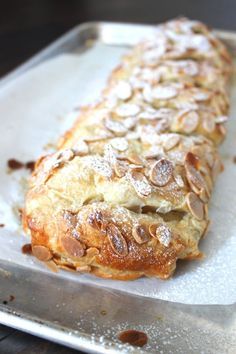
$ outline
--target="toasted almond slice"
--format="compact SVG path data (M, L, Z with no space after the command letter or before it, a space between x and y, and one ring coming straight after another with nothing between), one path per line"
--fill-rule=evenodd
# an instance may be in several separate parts
M83 156L88 154L89 152L89 147L87 143L83 140L79 141L73 148L73 149L75 156Z
M212 133L215 129L215 120L211 118L214 118L210 116L206 116L203 120L202 125L205 131L209 133Z
M94 247L91 247L87 249L86 252L86 256L91 257L91 258L96 256L99 255L99 251L98 249Z
M101 211L100 210L96 210L89 215L87 220L90 226L97 230L101 230L103 222L103 215Z
M149 227L149 232L152 237L156 238L156 230L159 224L155 223L154 224L150 224Z
M192 214L195 218L199 220L203 220L204 218L204 204L196 194L192 192L191 192L187 194L186 201L189 209Z
M153 166L151 169L150 174L150 179L153 184L159 186L165 186L170 180L172 176L173 172L173 167L172 163L168 160L163 158L163 159L158 160Z
M172 134L168 134L164 141L163 146L166 151L168 151L174 148L180 141L180 136L178 135Z
M206 193L206 189L202 188L198 194L199 198L205 203L207 203L209 199L209 196L207 192Z
M114 133L118 135L124 135L127 131L127 129L121 122L113 120L114 119L108 118L104 120L104 123L106 128Z
M142 93L143 95L144 100L149 103L152 103L153 99L151 86L148 84L146 84L144 88Z
M114 165L113 167L116 175L120 178L124 177L128 170L128 165L123 162L119 161L117 161Z
M57 161L60 163L66 162L72 160L74 158L75 154L73 150L71 149L64 149L66 150L59 151L57 155Z
M47 261L51 260L53 256L52 257L52 252L46 246L40 245L33 245L32 248L32 253L35 257L41 261L47 262Z
M164 100L168 100L177 96L178 94L178 92L175 87L171 86L160 86L162 85L154 87L152 91L152 95L153 99Z
M205 101L209 100L211 95L210 94L209 92L199 91L201 90L197 91L198 92L194 93L193 99L194 97L194 100L198 102L199 101Z
M144 161L137 155L133 153L132 153L128 155L127 158L128 161L136 165L143 165L144 163Z
M196 187L198 191L202 191L200 190L205 189L207 193L208 191L208 190L205 179L203 177L199 171L195 167L198 162L198 160L195 155L190 152L186 155L184 166L185 166L186 176L189 183L192 187L192 184Z
M149 241L150 237L147 227L144 225L137 225L133 227L132 231L132 235L137 243L139 244L143 244Z
M83 273L86 272L90 272L91 270L91 266L87 265L82 265L84 266L78 266L76 267L76 271Z
M221 124L227 122L229 118L227 117L229 116L218 116L216 117L215 118L215 123L217 124Z
M111 145L112 144L105 144L104 149L104 159L109 163L112 165L114 165L116 163L117 159L117 154L116 152Z
M66 235L61 239L61 243L66 253L70 256L78 258L82 257L84 254L84 250L83 246L80 241L76 239Z
M183 188L184 186L184 182L182 177L181 176L181 175L174 174L174 177L175 181L180 188Z
M113 172L112 168L109 163L109 162L105 160L105 159L100 156L92 156L91 159L90 163L93 170L99 174L99 175L110 178L111 177L112 177Z
M140 112L140 107L138 105L130 103L124 103L116 108L115 112L118 116L123 117L135 116L136 115Z
M199 123L199 116L197 112L195 111L188 111L183 114L182 115L180 119L181 119L180 124L185 133L189 134L196 130L197 127Z
M141 197L147 197L152 192L152 188L145 176L140 172L136 170L131 170L128 175L129 179L137 194Z
M140 331L129 329L130 330L126 330L119 333L118 338L121 342L126 344L127 343L131 345L131 346L142 347L147 344L148 340L148 337L146 333Z
M220 124L219 123L218 128L220 132L223 136L224 138L225 136L227 131L224 125Z
M115 88L115 92L117 97L122 100L126 100L130 98L132 95L132 88L130 84L126 81L120 81Z
M58 272L58 268L56 264L53 260L48 260L50 261L47 261L44 263L52 272L56 273Z
M137 122L137 118L135 117L128 117L124 119L123 118L122 122L125 127L129 130L134 128L136 126Z
M167 226L163 224L159 224L156 229L156 236L160 242L162 244L166 247L168 247L170 243L172 238L172 234L171 230Z
M111 140L110 139L110 144L111 144L113 148L119 151L123 151L122 152L127 150L129 146L127 139L120 137L122 138L115 138Z
M106 233L108 237L111 247L116 254L120 256L127 256L128 254L128 247L125 239L119 230L118 227L111 223L106 227Z

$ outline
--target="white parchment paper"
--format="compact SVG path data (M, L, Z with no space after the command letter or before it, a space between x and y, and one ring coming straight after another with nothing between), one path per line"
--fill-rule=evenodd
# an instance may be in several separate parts
M60 134L72 124L73 115L66 115L76 107L94 101L105 84L107 77L111 70L119 61L120 57L125 50L120 47L98 45L81 54L66 54L58 56L30 70L5 86L0 92L0 120L1 124L0 153L0 222L6 225L0 229L0 259L9 261L44 272L49 272L43 265L32 257L21 254L21 246L30 241L22 232L16 213L17 208L23 205L26 171L23 170L9 174L6 167L7 159L14 158L23 161L33 160L45 153L45 145L56 141ZM236 164L232 162L236 153L236 88L235 83L232 88L231 111L231 119L228 125L228 136L221 150L225 166L225 170L218 179L211 202L210 213L212 224L206 239L201 241L200 247L206 256L204 260L178 263L176 272L172 279L166 281L142 278L138 280L127 282L98 279L90 275L82 275L61 271L54 276L71 278L73 281L90 283L143 296L190 304L230 304L236 302Z

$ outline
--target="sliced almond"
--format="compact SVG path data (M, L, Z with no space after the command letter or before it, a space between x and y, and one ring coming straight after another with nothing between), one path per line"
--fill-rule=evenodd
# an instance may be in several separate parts
M101 230L102 228L103 222L104 220L102 212L99 210L95 210L94 212L89 215L87 220L90 226L97 230Z
M114 119L108 118L104 120L104 123L106 128L114 133L118 135L124 135L127 131L127 129L121 122L113 120Z
M217 124L221 124L227 122L229 118L227 117L229 116L218 116L216 117L215 118L215 123Z
M174 174L174 177L175 181L180 188L183 188L184 186L184 182L182 177L180 176L182 175Z
M58 272L58 268L56 264L53 260L48 260L50 261L47 261L44 263L52 272L56 273Z
M161 244L162 244L166 247L168 247L172 239L172 234L171 230L167 226L163 224L159 224L156 229L156 236Z
M198 162L198 160L195 155L190 152L186 155L184 166L185 166L186 176L189 183L192 188L192 184L196 187L198 191L201 191L202 189L206 189L205 190L209 196L208 190L205 179L203 177L201 173L195 167Z
M175 134L168 134L165 139L163 145L164 149L167 151L171 150L172 149L177 145L179 144L180 140L180 136Z
M123 117L135 116L136 115L140 112L140 107L138 105L130 103L124 103L116 108L115 112L118 116Z
M126 100L130 98L132 95L132 88L130 84L126 81L120 81L116 87L115 88L115 93L118 98L122 100Z
M87 143L83 140L79 141L73 148L74 154L77 156L83 156L88 154L89 152L89 147Z
M204 204L196 194L192 192L191 192L187 194L186 200L187 204L190 211L195 218L199 220L203 220L204 218Z
M163 100L168 100L177 96L178 94L178 92L175 87L171 86L161 86L161 85L153 88L152 92L152 96L154 99Z
M51 260L53 256L51 251L46 246L40 245L36 245L32 246L32 253L35 257L41 261L47 262L47 261Z
M165 186L170 180L172 176L173 172L173 167L172 163L168 160L163 158L163 159L158 160L152 167L150 173L150 179L153 184L162 187L160 186Z
M127 343L131 345L131 346L142 347L147 344L148 340L148 337L146 333L139 331L130 329L121 332L118 334L118 338L121 342L126 344Z
M119 230L118 227L111 223L106 227L106 233L108 237L108 239L113 250L117 255L122 256L127 256L128 254L128 247L125 239Z
M131 170L128 175L129 179L137 194L141 197L147 197L152 192L152 188L145 176L140 172L136 170Z
M185 133L189 134L196 130L197 127L199 123L199 116L197 112L195 111L188 111L179 116L182 117L178 119L180 119L180 124Z
M127 139L120 137L122 138L115 138L111 140L110 139L110 144L111 144L113 148L119 151L123 151L122 152L127 150L129 146Z
M105 159L100 156L92 156L90 162L92 169L100 175L108 178L112 177L113 173L112 167L110 166L109 162L105 160Z
M194 97L194 100L198 102L199 101L206 101L210 99L210 93L202 91L198 90L200 91L196 91L198 92L194 93L193 99Z
M213 117L209 115L210 116L206 116L203 120L202 125L204 129L206 132L210 133L214 132L215 128L215 123L214 119L212 119Z
M73 257L78 258L82 257L84 254L84 250L83 246L80 241L70 236L65 235L61 240L61 243L65 251L68 255Z
M213 181L215 181L220 172L224 171L223 170L223 165L220 159L218 158L216 158L213 164L212 169L212 175Z
M128 155L127 158L128 161L136 165L143 165L144 163L144 161L137 155L133 153L132 153Z
M122 161L117 161L114 165L113 167L116 175L120 178L124 177L128 170L128 164L126 164Z
M158 224L154 223L156 224L150 224L149 227L149 232L152 237L156 238L156 231Z
M94 247L91 247L87 249L86 252L86 256L90 257L91 258L92 258L99 255L99 251L98 249Z
M83 265L85 266L78 266L76 267L76 271L83 273L86 272L90 272L91 270L91 266L87 265Z
M148 242L150 238L148 230L146 226L144 225L137 225L133 227L132 231L132 235L137 243L140 244L142 244Z

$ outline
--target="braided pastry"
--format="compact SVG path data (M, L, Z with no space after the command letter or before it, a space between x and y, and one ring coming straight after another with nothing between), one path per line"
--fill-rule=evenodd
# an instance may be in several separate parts
M152 276L164 279L170 277L175 269L177 259L192 259L202 257L197 245L208 228L208 205L216 177L222 169L222 164L216 147L225 136L225 126L229 107L227 89L231 68L231 59L226 49L203 24L185 19L177 19L158 26L154 38L137 45L122 61L121 65L113 71L99 103L82 109L74 126L60 140L57 152L39 159L31 178L23 216L24 228L31 234L33 254L41 261L74 271L92 273L100 277L127 280L145 276Z

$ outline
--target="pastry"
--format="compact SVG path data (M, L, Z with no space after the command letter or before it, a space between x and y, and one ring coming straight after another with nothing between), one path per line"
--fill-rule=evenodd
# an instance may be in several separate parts
M231 68L231 59L226 49L203 24L185 19L177 19L158 26L153 38L136 46L122 61L121 65L113 71L99 102L82 109L74 125L59 141L57 151L39 159L30 180L23 216L24 228L31 236L33 254L40 260L49 265L79 272L88 272L104 278L129 280L144 276L166 279L174 273L177 259L193 259L202 257L197 245L209 227L208 206L215 180L223 167L216 147L224 138L229 105L227 89Z

